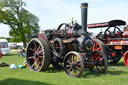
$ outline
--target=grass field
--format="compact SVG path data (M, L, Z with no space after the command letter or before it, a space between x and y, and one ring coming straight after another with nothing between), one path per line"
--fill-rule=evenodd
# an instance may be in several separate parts
M53 67L49 68L46 72L35 72L31 71L27 68L23 69L18 69L12 70L8 67L0 67L0 85L128 85L128 68L124 66L123 57L120 62L114 66L109 66L106 74L99 74L91 72L86 69L85 70L85 71L81 78L76 78L68 77L63 70L60 70L52 68ZM12 52L9 56L3 56L3 57L0 61L1 62L5 62L9 64L23 64L25 58L18 58L18 54L16 52Z

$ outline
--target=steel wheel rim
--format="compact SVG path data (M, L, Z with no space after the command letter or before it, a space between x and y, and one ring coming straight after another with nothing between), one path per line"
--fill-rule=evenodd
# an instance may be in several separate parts
M43 54L44 56L43 46L42 48L41 43L35 40L34 40L29 44L27 52L27 60L29 68L35 71L39 71L42 67L43 63L42 64L43 60Z
M127 67L128 65L128 51L127 53L125 53L124 61L126 62L124 62Z
M66 73L70 76L76 77L80 77L82 69L82 63L80 59L80 56L76 55L72 53L73 54L68 54L70 55L66 56L64 64L64 66Z
M93 71L96 72L103 73L106 67L105 68L105 63L104 58L101 54L97 52L96 54L96 52L92 54L93 61L94 59L96 61L96 65L90 69Z

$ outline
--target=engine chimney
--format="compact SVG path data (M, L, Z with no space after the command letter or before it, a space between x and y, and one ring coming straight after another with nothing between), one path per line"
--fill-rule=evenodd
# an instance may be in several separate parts
M86 33L87 31L87 14L88 10L87 12L88 7L88 3L82 3L81 6L81 17L82 29L83 32L81 33Z

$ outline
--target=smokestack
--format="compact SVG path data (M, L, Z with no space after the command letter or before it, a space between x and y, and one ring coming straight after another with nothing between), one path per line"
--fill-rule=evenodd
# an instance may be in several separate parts
M81 6L81 20L83 33L87 32L87 15L88 9L87 11L88 7L88 3L82 3Z

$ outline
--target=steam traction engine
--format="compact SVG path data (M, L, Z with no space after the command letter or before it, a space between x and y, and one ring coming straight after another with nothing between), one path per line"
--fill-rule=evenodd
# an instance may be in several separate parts
M66 24L65 22L58 26L57 30L47 30L38 35L38 37L37 38L33 38L29 43L27 49L27 62L30 69L34 71L46 71L51 63L53 66L58 67L62 67L64 68L67 75L75 77L80 77L85 67L90 69L92 71L97 72L95 71L102 73L106 72L107 68L107 58L102 52L98 51L92 51L93 49L93 41L91 37L90 38L90 33L87 32L87 10L88 4L86 3L82 3L84 4L81 4L82 25L81 27L78 23ZM64 29L61 28L64 27Z
M90 24L89 23L88 28L92 29L93 28L105 28L107 29L103 32L101 32L98 34L97 35L94 40L94 49L92 50L99 50L103 52L107 55L108 59L108 61L110 64L114 64L118 63L122 56L124 56L124 61L126 66L128 66L128 26L126 27L124 27L125 24L126 26L126 22L122 20L112 20L112 21L100 23ZM123 29L124 30L121 30L121 26L123 26Z

